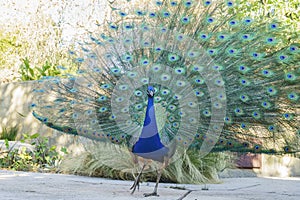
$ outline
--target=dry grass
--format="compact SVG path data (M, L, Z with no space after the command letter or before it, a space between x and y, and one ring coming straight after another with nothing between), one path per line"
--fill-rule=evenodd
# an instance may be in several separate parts
M67 173L91 176L103 177L115 179L129 180L133 180L134 174L138 173L139 167L135 166L132 160L132 156L127 148L128 147L108 143L92 142L88 142L88 144L84 145L86 151L76 155L69 154L62 162L60 168L62 172ZM213 153L209 154L205 157L201 158L196 150L187 150L182 153L174 155L173 161L163 172L161 180L163 182L190 183L214 183L219 181L218 176L218 172L232 165L233 158L231 155L224 153ZM159 166L158 163L153 163L146 169L142 179L144 181L156 181L156 171Z

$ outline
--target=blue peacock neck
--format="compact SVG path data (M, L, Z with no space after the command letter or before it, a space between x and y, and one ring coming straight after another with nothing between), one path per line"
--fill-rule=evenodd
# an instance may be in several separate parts
M145 138L150 137L158 133L157 125L156 120L155 111L154 102L154 98L152 97L148 97L148 103L146 111L146 113L143 126L143 130L140 137L141 137Z
M141 134L140 135L138 140L133 147L132 153L148 153L156 151L164 147L164 146L161 142L160 137L158 133L158 131L155 113L154 102L154 90L152 86L148 86L148 101L144 123Z

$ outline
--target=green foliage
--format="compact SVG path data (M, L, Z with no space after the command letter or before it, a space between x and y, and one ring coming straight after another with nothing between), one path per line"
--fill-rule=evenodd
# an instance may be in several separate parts
M57 168L63 157L59 152L56 151L56 146L49 146L48 138L42 137L38 133L33 135L23 134L23 139L19 142L23 143L28 142L34 146L34 150L27 149L25 146L18 149L11 147L7 139L5 140L5 144L7 151L0 153L0 168L4 168L8 169L26 171L37 171L44 170L57 171ZM66 148L62 148L60 153L66 154L68 153Z
M8 56L9 54L13 54L16 51L22 46L16 43L16 36L12 36L4 33L0 31L0 53L1 51L0 58L0 69L4 67L6 67L10 65L11 64L8 60Z
M16 126L9 128L4 127L3 129L2 127L2 132L0 134L0 140L4 140L2 139L6 140L13 141L16 139L18 132L18 127Z
M27 57L26 59L23 59L23 63L20 67L19 73L20 73L22 82L23 81L34 80L38 80L46 76L57 76L62 75L62 72L56 66L52 65L47 61L46 62L42 67L32 67L30 66L30 62Z
M75 65L69 55L69 50L72 49L72 45L62 45L62 28L57 25L50 17L38 12L32 18L32 20L29 25L22 23L18 23L13 26L9 26L7 27L4 25L0 27L0 69L7 69L12 71L14 77L8 77L8 80L19 78L18 73L18 66L22 81L27 80L36 80L43 76L56 76L64 73L55 66L68 66L71 70Z

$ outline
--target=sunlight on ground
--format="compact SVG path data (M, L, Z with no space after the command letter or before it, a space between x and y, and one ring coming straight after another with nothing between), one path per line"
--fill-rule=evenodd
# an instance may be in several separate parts
M299 181L300 181L300 177L264 177L264 178L268 179L283 180Z
M18 177L27 177L30 175L26 174L8 174L10 175L6 174L1 174L0 172L0 180L11 178Z

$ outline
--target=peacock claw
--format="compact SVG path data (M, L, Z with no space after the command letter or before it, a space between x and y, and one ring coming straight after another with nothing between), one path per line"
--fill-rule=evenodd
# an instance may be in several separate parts
M150 193L145 193L144 194L143 193L144 197L155 196L159 197L160 196L156 193L158 192L154 192Z

